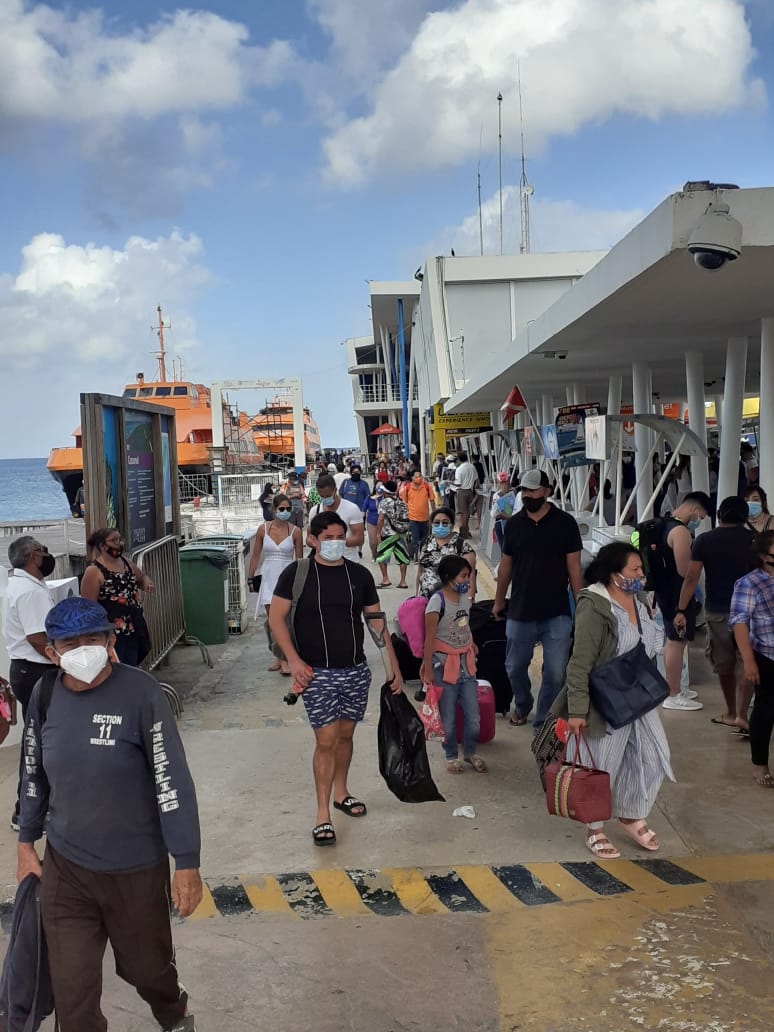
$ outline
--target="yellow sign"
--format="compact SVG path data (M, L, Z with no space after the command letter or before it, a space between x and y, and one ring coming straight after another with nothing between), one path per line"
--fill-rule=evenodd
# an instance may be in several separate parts
M443 404L433 405L433 428L470 433L492 430L490 414L485 412L444 414Z

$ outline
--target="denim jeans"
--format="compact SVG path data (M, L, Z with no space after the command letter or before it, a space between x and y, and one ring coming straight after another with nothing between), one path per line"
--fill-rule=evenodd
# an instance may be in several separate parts
M457 702L461 704L464 716L463 735L463 754L466 758L474 755L478 742L480 726L477 679L466 672L463 661L461 665L460 676L456 684L450 684L442 680L443 663L434 663L434 683L442 689L439 702L439 708L446 738L443 747L446 760L458 759L458 748L456 722Z
M429 531L429 521L410 521L411 536L412 558L416 559L418 555L421 545L428 535Z
M536 644L541 642L543 650L542 680L534 723L536 730L541 727L553 702L562 687L569 657L572 623L571 616L562 615L539 621L507 620L506 668L514 695L515 710L518 716L526 717L531 711L534 703L529 674L529 667Z

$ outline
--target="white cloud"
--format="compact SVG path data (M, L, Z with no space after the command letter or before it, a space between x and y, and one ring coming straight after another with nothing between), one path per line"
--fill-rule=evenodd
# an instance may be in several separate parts
M505 139L517 140L518 118L515 71L520 60L530 146L535 150L551 135L573 133L586 124L619 114L656 120L668 114L701 116L764 100L764 85L747 74L755 53L741 0L586 0L467 0L454 9L428 14L408 49L375 90L370 113L350 120L326 138L324 148L330 176L346 185L357 183L380 171L455 165L477 154L483 121L485 148L496 148L497 93L504 92L503 121Z
M242 102L253 85L275 85L284 75L293 55L289 44L278 40L266 47L250 46L247 27L209 12L179 10L143 28L121 34L113 32L97 8L78 14L44 5L30 7L22 0L0 0L0 119L75 124L132 117L151 119L172 113L228 109Z
M129 355L145 359L154 342L149 330L157 303L175 313L174 350L186 350L196 345L195 326L186 308L209 281L211 275L201 261L203 250L201 239L176 232L154 240L132 235L121 250L89 243L85 245L69 244L57 233L38 233L22 250L19 272L0 275L0 353L4 366L14 369L46 369L50 375L57 368L69 368L74 363L104 363L107 367L122 368Z
M640 209L624 210L588 208L574 202L536 198L532 196L530 210L531 248L533 252L608 250L645 217L646 212ZM457 255L475 255L480 253L479 217L477 210L458 225L445 229L436 242L426 250L426 254L447 253L451 245ZM506 185L503 191L503 237L505 254L519 254L521 236L520 197L518 185ZM484 248L486 254L499 254L499 196L497 192L482 203L482 217Z

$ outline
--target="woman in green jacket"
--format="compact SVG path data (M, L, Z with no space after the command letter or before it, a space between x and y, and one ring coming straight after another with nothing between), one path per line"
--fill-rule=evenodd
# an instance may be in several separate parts
M634 648L641 636L648 656L652 657L663 649L664 633L655 623L646 605L636 597L644 590L644 573L640 553L627 542L614 542L603 547L585 572L587 587L579 595L575 619L574 647L567 668L565 687L552 707L552 712L567 719L571 735L583 731L591 741L595 766L610 773L614 817L618 818L619 828L642 848L654 852L661 844L646 822L665 776L674 781L666 736L656 709L618 729L611 728L591 705L589 693L589 676L597 666ZM595 856L606 859L618 858L621 852L605 836L603 821L587 825L586 845ZM575 741L571 738L567 748L567 757L572 760Z

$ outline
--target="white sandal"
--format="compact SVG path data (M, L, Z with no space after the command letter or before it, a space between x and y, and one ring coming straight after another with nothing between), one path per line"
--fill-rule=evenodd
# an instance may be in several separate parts
M594 856L603 859L615 859L621 856L620 852L609 840L604 832L590 832L586 839L586 846Z

